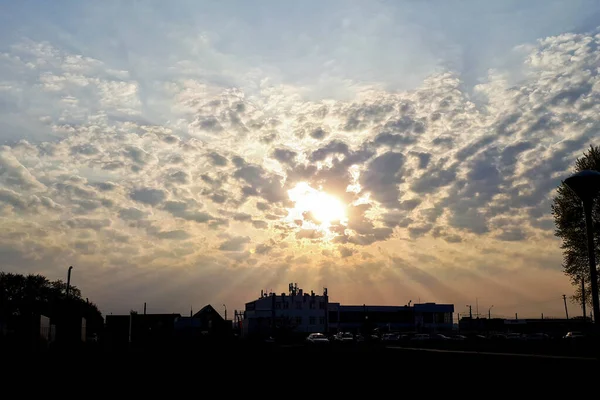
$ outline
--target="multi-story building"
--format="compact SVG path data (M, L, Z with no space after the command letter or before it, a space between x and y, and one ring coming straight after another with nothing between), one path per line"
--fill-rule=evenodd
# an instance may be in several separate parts
M357 332L377 328L395 331L416 331L431 332L452 330L454 305L429 303L400 306L344 305L337 303L330 303L326 287L321 295L304 293L296 284L290 284L288 293L275 294L262 291L259 299L246 303L242 324L242 335L247 337L252 335L265 336L272 335L278 332L313 333L333 333L343 331Z
M314 292L306 293L295 284L290 284L288 292L279 294L262 291L260 297L256 300L246 303L242 331L243 336L249 336L254 334L265 335L281 330L310 333L327 331L328 323L328 296L326 287L320 296Z
M431 332L452 330L454 306L450 304L443 304L429 303L400 306L352 305L342 305L338 303L330 303L328 315L329 327L329 332L339 332L344 331L357 332L366 328L371 329L377 328L392 331L418 331Z

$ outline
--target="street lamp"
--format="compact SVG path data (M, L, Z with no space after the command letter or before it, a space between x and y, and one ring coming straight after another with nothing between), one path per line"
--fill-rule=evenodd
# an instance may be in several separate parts
M70 288L71 272L73 268L71 265L68 269L67 285L66 288L66 298L70 297L69 296Z
M582 201L585 215L587 243L592 295L594 320L597 326L600 319L600 306L598 290L597 272L596 268L593 229L592 214L594 200L600 190L600 172L592 170L584 170L573 175L565 180L564 182L577 196Z

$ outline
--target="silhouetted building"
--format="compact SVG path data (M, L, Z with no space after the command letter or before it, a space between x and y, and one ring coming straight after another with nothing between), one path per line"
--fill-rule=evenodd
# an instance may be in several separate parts
M174 337L174 332L175 320L182 316L179 314L137 314L133 313L129 315L110 315L106 316L106 332L107 340L110 346L115 349L123 347L127 342L130 346L137 347L156 346L165 345L171 342Z
M190 339L199 338L208 335L213 336L220 336L222 337L230 334L232 329L231 321L226 320L209 304L196 313L191 317L180 317L175 320L175 328L178 338L183 339Z
M592 325L589 319L578 318L566 319L549 318L539 319L511 319L491 318L493 319L464 317L459 320L459 331L466 333L521 333L525 334L542 333L553 335L561 336L570 331L587 331Z
M244 318L242 325L242 335L246 337L254 335L267 336L276 331L288 331L310 333L322 333L328 331L328 296L326 287L320 296L313 291L309 294L298 288L297 284L290 283L288 293L278 294L261 292L261 296L256 300L246 303Z
M59 319L56 319L55 330L56 342L62 344L72 344L74 345L82 343L86 341L87 333L87 322L85 318L74 316L64 316Z
M452 330L454 306L450 304L425 303L407 306L341 305L337 303L329 303L329 297L326 288L321 296L313 292L309 294L305 293L294 284L290 284L288 294L283 293L279 294L261 292L260 298L246 304L242 326L242 333L246 338L253 335L262 336L268 336L278 332L313 333L332 333L340 331L371 331L375 328L383 328L395 331L405 330L430 332Z
M41 350L46 349L53 337L49 318L43 315L37 314L21 315L10 316L3 325L0 334L0 341L3 351L9 350L10 351L16 350L20 351Z
M199 320L201 328L206 331L213 334L223 334L231 332L231 321L226 320L209 304L204 307L199 311L193 315L193 318Z
M508 327L505 326L505 319L501 318L494 318L490 319L482 318L476 318L464 317L459 320L459 329L461 333L476 333L499 332L506 332Z
M417 331L432 332L452 330L454 306L450 304L439 304L433 303L415 304L411 306L343 305L338 303L329 303L329 327L331 332L355 332L363 330L371 330L375 328L392 331Z
M108 348L115 350L126 349L128 348L130 339L130 329L131 315L106 315L105 320L104 339Z

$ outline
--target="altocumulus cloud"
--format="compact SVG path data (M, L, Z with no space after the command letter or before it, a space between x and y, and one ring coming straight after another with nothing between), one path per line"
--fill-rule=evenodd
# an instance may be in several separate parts
M450 71L429 76L418 88L408 92L365 91L350 100L305 101L288 85L263 85L252 95L187 74L184 61L173 66L173 73L151 87L134 73L85 54L75 54L46 42L20 41L0 55L0 118L9 122L8 114L21 113L33 121L30 129L52 133L52 139L16 140L0 148L0 255L5 269L23 272L37 271L59 278L67 264L77 265L76 282L108 309L125 309L144 296L176 306L169 298L179 293L203 292L203 299L219 296L230 286L234 301L242 302L259 287L275 287L290 280L316 287L329 284L339 298L351 301L355 282L380 289L369 301L401 301L384 295L401 291L405 299L419 297L462 304L475 287L500 301L508 295L518 304L547 297L562 287L559 245L553 238L549 212L552 191L568 173L575 158L599 135L600 79L595 71L600 63L600 36L591 34L561 34L521 47L523 80L511 83L501 71L492 71L486 81L465 92L459 76ZM287 209L294 206L286 192L301 181L335 196L347 206L348 224L333 223L328 234L306 227L307 220L289 221ZM157 123L144 106L154 102L168 105L169 118ZM26 98L36 102L35 107L23 102Z

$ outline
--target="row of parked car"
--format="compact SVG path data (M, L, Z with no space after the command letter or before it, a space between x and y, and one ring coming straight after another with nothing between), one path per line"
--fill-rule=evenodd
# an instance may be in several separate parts
M569 340L582 339L587 336L581 332L570 332L560 337L554 337L544 333L520 334L522 333L497 333L486 335L477 334L468 336L459 334L455 335L437 334L412 334L390 333L384 334L381 341L388 342L415 341L429 341L433 340L438 341L463 341L486 340L514 340L537 341L556 339L560 338Z
M306 342L310 344L316 344L339 343L337 344L360 343L365 342L365 337L360 334L354 334L350 332L341 332L334 335L330 336L320 333L313 333L307 336Z
M544 341L558 338L544 333L523 334L517 333L498 333L487 335L476 334L472 335L453 334L455 335L443 334L409 333L385 333L381 335L374 334L366 338L361 334L354 334L350 332L341 332L331 336L321 333L310 333L305 341L310 344L319 344L336 343L340 344L347 343L378 342L386 344L421 342L425 341L429 342L464 341L499 341L508 340L531 341ZM569 332L560 338L567 340L573 340L582 339L587 336L581 332Z

